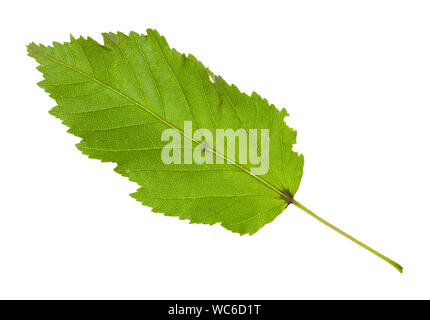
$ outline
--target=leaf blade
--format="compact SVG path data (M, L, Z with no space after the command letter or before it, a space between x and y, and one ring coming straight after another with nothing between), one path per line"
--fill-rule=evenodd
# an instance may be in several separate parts
M132 196L154 211L187 219L191 222L212 224L217 223L234 232L252 234L271 221L289 204L288 196L293 196L297 190L302 175L303 157L292 151L292 146L295 142L295 131L287 127L283 120L287 111L280 112L256 94L248 96L218 77L212 82L205 67L191 55L185 56L170 48L164 38L155 31L148 29L148 35L113 33L104 34L104 46L89 38L71 39L70 43L60 44L56 43L51 47L29 45L29 54L38 61L45 78L39 85L46 90L58 104L50 112L70 127L70 132L82 138L77 147L88 157L118 163L116 171L142 186ZM250 174L249 166L237 163L236 159L229 159L230 163L219 165L187 165L188 170L184 170L184 165L171 165L167 168L160 160L160 149L164 146L160 140L161 132L168 127L176 129L195 146L199 143L186 135L180 128L184 121L191 121L196 128L204 127L213 130L220 128L253 128L269 128L275 132L275 144L271 149L269 173L261 177ZM256 116L246 108L252 105L256 108ZM207 149L220 156L213 145ZM280 142L281 135L288 137Z

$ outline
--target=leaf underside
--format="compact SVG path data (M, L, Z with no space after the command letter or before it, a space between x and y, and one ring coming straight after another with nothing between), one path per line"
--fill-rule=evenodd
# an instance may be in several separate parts
M118 164L115 171L139 184L140 188L131 196L156 212L189 220L191 223L220 224L226 229L242 234L252 234L277 217L291 201L299 186L303 171L303 156L291 150L296 141L296 132L287 126L283 120L287 113L285 109L279 110L255 93L249 96L212 73L192 55L184 55L169 47L165 39L154 30L147 30L147 35L114 33L103 34L104 42L103 46L90 38L71 39L69 43L55 43L51 46L37 45L33 43L28 46L28 54L39 62L38 68L45 77L38 85L47 91L57 104L50 112L70 128L69 132L83 139L76 146L88 157ZM270 129L269 159L262 159L270 165L267 174L258 176L250 174L251 164L240 164L237 158L223 164L164 164L161 160L160 153L165 144L160 138L164 129L174 128L186 139L190 139L193 147L201 143L185 135L183 131L184 121L192 121L193 129L206 128L213 132L217 129ZM209 145L208 152L218 153L214 145ZM252 141L260 151L261 143L258 139Z

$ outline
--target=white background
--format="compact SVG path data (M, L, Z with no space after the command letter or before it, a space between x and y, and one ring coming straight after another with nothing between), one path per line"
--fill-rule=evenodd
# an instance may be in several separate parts
M1 122L0 231L0 298L128 298L132 299L281 298L373 299L386 298L430 298L429 136L430 96L430 3L425 1L163 1L71 1L2 1L0 22L2 33L0 57ZM66 128L47 111L56 104L35 84L42 79L33 59L26 56L26 45L32 41L45 44L67 41L69 34L91 36L99 41L104 31L145 32L146 28L157 28L178 51L194 54L214 72L250 94L254 90L280 108L285 106L291 115L286 123L298 130L297 150L305 155L305 172L296 198L320 215L403 265L406 271L402 275L389 265L323 225L295 207L291 207L253 236L238 236L218 226L194 225L151 212L127 195L138 187L111 170L115 165L88 159L75 148L78 138L66 133Z

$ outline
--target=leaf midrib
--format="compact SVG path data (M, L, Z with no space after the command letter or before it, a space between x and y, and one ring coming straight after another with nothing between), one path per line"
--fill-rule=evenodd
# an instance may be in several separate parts
M39 50L38 54L50 60L74 71L100 84L106 88L126 99L146 111L166 125L177 131L181 134L186 138L198 144L201 143L191 137L187 136L184 132L169 122L160 117L149 109L137 101L118 90L94 77L80 70L73 66L47 55L42 53ZM282 198L286 200L291 201L286 194L285 194L280 190L264 179L257 176L253 174L247 169L234 161L228 158L209 147L205 149L211 152L215 155L224 159L237 167L279 194Z

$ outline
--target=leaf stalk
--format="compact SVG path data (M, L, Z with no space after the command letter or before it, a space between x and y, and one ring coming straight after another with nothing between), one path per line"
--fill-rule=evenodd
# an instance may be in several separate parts
M375 250L353 237L320 217L313 212L297 201L293 199L292 203L297 207L304 211L314 218L335 231L372 253L388 263L396 269L401 273L403 273L403 268L401 265Z

